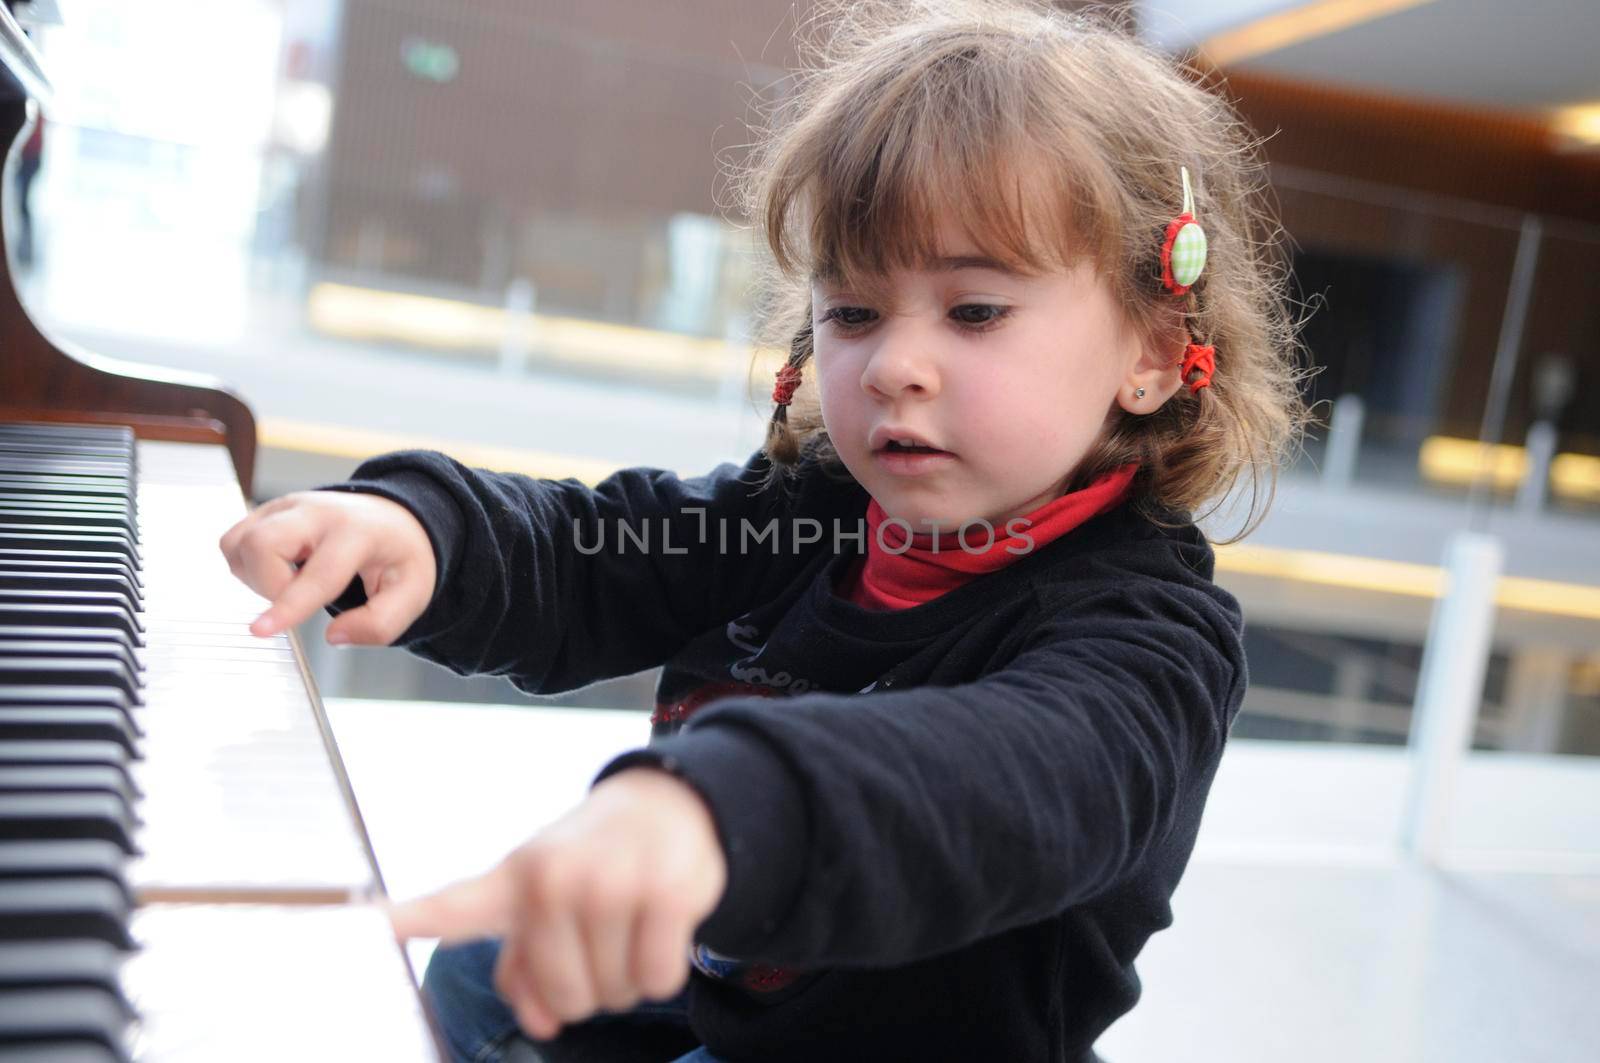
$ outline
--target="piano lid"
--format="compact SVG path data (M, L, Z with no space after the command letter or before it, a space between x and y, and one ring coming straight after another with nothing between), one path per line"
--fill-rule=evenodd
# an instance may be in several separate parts
M37 51L24 33L12 11L16 0L6 0L5 6L0 6L0 99L14 99L24 96L46 101L51 95L51 87L45 74Z

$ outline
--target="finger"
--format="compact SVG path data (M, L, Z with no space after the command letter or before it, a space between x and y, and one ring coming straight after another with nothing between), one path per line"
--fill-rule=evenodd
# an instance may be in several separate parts
M231 570L235 567L238 544L252 522L252 517L247 517L237 522L227 530L219 540L219 549L228 561Z
M590 899L583 909L580 928L598 1005L609 1011L618 1012L626 1010L638 1002L640 994L633 976L631 957L634 923L632 908L603 888L590 890Z
M508 866L503 863L482 876L456 883L432 894L389 907L389 916L397 938L404 940L415 938L439 938L448 943L504 935L511 929L515 904L514 884Z
M329 624L326 635L329 642L368 645L388 645L394 642L422 612L426 605L421 577L411 567L398 565L385 568L378 579L376 588L369 590L368 600L364 605L346 611Z
M689 950L692 946L693 926L679 913L658 907L646 907L635 922L631 958L631 977L644 997L653 1000L664 1000L676 995L687 981L689 964Z
M511 1007L521 1028L531 1037L537 1040L550 1040L559 1033L560 1023L538 997L527 974L527 950L515 937L503 944L494 973L494 984L499 993Z
M561 1022L577 1022L592 1015L599 1006L592 975L572 905L540 905L518 913L520 924L517 932L526 943L526 971L530 986L540 1002Z
M295 564L310 551L313 539L308 523L290 513L253 524L237 543L234 556L230 560L230 568L237 577L260 596L272 599L296 577Z
M238 551L241 539L264 518L285 508L289 503L290 496L281 496L257 508L226 531L219 541L219 548L232 564Z
M359 566L361 545L354 540L335 541L317 543L294 578L274 595L271 607L251 625L251 631L257 635L268 636L302 623L324 606L340 596L354 577Z

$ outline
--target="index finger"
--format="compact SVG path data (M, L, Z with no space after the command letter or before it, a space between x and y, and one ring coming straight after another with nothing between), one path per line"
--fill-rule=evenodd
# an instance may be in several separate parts
M308 619L320 608L338 598L354 579L359 569L360 553L357 547L323 544L313 551L292 581L280 591L270 607L250 626L253 633L265 637L301 623Z
M415 938L440 938L447 943L508 934L511 928L515 894L509 863L502 863L483 875L456 883L429 895L390 906L388 913L396 936L400 940Z

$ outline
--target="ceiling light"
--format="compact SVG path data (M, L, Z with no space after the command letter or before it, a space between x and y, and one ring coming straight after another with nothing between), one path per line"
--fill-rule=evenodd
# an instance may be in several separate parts
M1355 25L1429 3L1434 0L1313 0L1293 9L1262 17L1233 30L1214 35L1201 43L1198 50L1216 67L1229 65L1272 52L1306 40L1338 32Z

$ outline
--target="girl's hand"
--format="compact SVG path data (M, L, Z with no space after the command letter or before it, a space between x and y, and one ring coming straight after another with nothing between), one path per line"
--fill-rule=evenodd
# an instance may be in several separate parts
M562 1025L587 1018L599 1010L625 1011L644 998L659 1000L675 995L687 981L689 951L695 930L720 901L728 872L710 811L691 786L660 770L639 768L622 771L598 784L583 803L531 839L486 874L390 909L397 937L439 937L449 941L504 936L494 982L527 1033L538 1040L555 1037Z
M437 564L427 532L406 507L376 495L323 491L289 494L261 506L225 533L219 544L234 575L273 604L251 624L251 632L264 638L300 623L342 594L358 574L369 598L365 605L343 613L329 624L326 635L330 643L389 645L419 617L433 596Z

